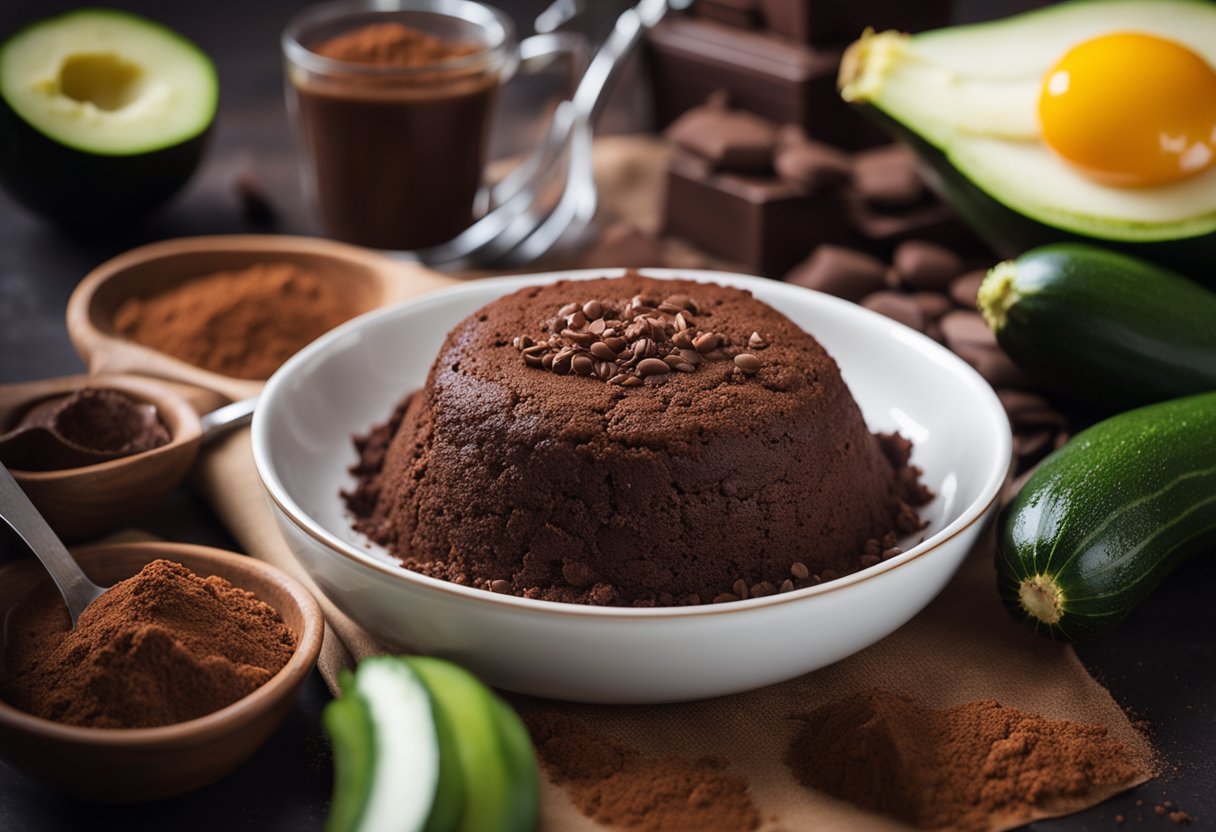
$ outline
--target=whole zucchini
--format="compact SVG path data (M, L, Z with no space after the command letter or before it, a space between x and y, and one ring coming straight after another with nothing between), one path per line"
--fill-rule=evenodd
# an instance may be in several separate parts
M1172 569L1193 555L1216 551L1216 393L1208 393L1136 409L1110 418L1078 434L1068 444L1045 459L1000 518L996 556L999 592L1013 617L1058 640L1083 641L1109 633Z
M1216 389L1216 294L1177 274L1133 257L1076 242L1039 247L991 269L980 288L978 305L1005 352L1022 370L1057 392L1107 410L1117 410Z

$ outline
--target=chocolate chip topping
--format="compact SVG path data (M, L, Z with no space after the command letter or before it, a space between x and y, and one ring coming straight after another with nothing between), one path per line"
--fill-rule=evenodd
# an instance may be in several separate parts
M661 298L640 294L626 300L595 299L567 302L539 327L546 333L534 338L523 334L511 340L526 365L558 374L584 376L627 387L639 387L643 379L661 377L673 372L692 373L705 362L733 358L736 366L749 377L758 373L764 364L755 355L742 353L742 347L733 344L731 338L698 322L699 309L693 297L679 293ZM754 330L747 339L747 349L758 350L768 347L767 339Z

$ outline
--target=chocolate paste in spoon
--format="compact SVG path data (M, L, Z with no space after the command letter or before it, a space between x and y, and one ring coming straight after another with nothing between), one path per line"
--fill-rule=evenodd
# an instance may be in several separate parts
M29 471L41 471L80 467L139 453L167 444L171 437L153 404L139 401L117 390L83 387L67 395L43 400L30 407L9 431L0 435L0 459L7 467Z

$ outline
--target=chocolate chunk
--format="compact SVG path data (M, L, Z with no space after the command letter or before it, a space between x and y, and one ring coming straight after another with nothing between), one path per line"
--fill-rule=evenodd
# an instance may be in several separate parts
M1015 433L1013 437L1013 451L1021 460L1035 459L1046 454L1053 446L1054 432L1050 430L1038 430L1031 432L1023 432Z
M855 155L853 167L855 186L864 203L870 206L887 209L896 208L908 208L922 201L926 195L926 189L917 169L917 162L913 151L902 145L891 145L862 152Z
M245 171L237 176L233 183L233 189L240 207L242 218L247 224L258 227L271 227L277 223L278 214L273 203L268 196L259 177L251 171Z
M911 296L927 319L936 320L953 308L950 299L945 295L935 292L921 291L923 292L914 292Z
M955 310L948 313L941 318L940 323L946 343L953 351L959 352L962 346L973 346L997 349L996 340L991 330L978 312Z
M958 255L945 247L921 240L910 240L900 244L895 250L893 258L894 269L903 284L913 289L929 291L945 291L953 279L963 271L963 264Z
M739 109L728 109L724 94L713 95L707 104L689 110L674 121L665 132L666 137L676 145L707 160L715 170L765 173L773 168L773 155L777 140L777 126L767 119Z
M966 273L952 281L949 288L949 297L959 306L970 309L977 309L977 296L980 285L987 274L986 270L981 269Z
M673 152L669 164L664 229L670 236L681 237L710 254L741 265L744 271L776 277L786 272L820 242L854 239L838 193L830 191L811 193L801 186L778 178L711 171L705 161L684 151Z
M828 244L817 247L809 258L785 275L784 280L805 287L857 302L866 296L884 288L886 267L882 262L864 252Z
M951 15L951 3L947 0L919 0L913 3L906 0L868 0L864 2L828 2L824 0L759 0L762 21L769 29L804 43L829 44L847 42L859 37L867 26L881 32L890 29L908 32L923 31L949 25Z
M732 27L710 20L682 15L670 15L649 32L646 42L647 65L651 74L657 124L666 125L688 110L703 103L714 90L727 90L733 105L782 124L797 123L812 137L844 149L867 147L889 140L884 132L841 99L836 84L843 43L815 49L776 34Z
M926 318L921 308L913 298L905 294L893 291L879 291L866 296L861 302L862 306L899 322L918 331L924 331L926 324Z
M995 388L1012 388L1025 389L1034 387L1032 380L1027 377L999 347L965 343L956 348L950 348L976 369L979 374Z
M745 29L755 29L761 25L761 20L758 10L756 0L697 0L691 8L692 12L698 16L717 21L729 26Z
M596 268L619 267L636 268L665 265L659 242L653 237L630 223L613 223L605 228L595 241L579 255L576 268Z
M852 188L844 198L850 222L867 244L867 249L878 252L889 252L900 242L912 239L930 240L961 251L983 251L982 245L949 207L937 201L927 200L910 207L895 209L881 209L867 205Z
M997 395L1006 411L1012 424L1019 429L1048 428L1064 428L1068 421L1063 414L1051 407L1047 400L1037 394L1020 390L1001 389L997 391Z
M840 185L850 180L852 167L850 158L837 148L809 139L797 125L788 125L780 131L774 159L774 167L778 175L785 179L799 184L813 191Z

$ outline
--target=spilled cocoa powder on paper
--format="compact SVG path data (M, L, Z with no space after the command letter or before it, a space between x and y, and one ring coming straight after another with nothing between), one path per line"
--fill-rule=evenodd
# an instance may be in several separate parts
M921 829L987 830L998 820L1029 820L1040 811L1064 811L1080 807L1096 793L1112 794L1136 783L1153 765L1113 736L1101 725L1051 719L1006 707L993 700L976 700L948 709L934 709L890 691L874 689L831 703L794 718L803 724L788 748L785 760L798 782L870 811L893 816Z
M751 798L749 785L743 777L729 771L729 761L717 756L694 758L676 756L648 757L636 749L617 743L576 718L546 711L526 718L543 768L556 784L563 786L572 802L584 815L604 825L644 832L738 832L757 829L762 819Z

